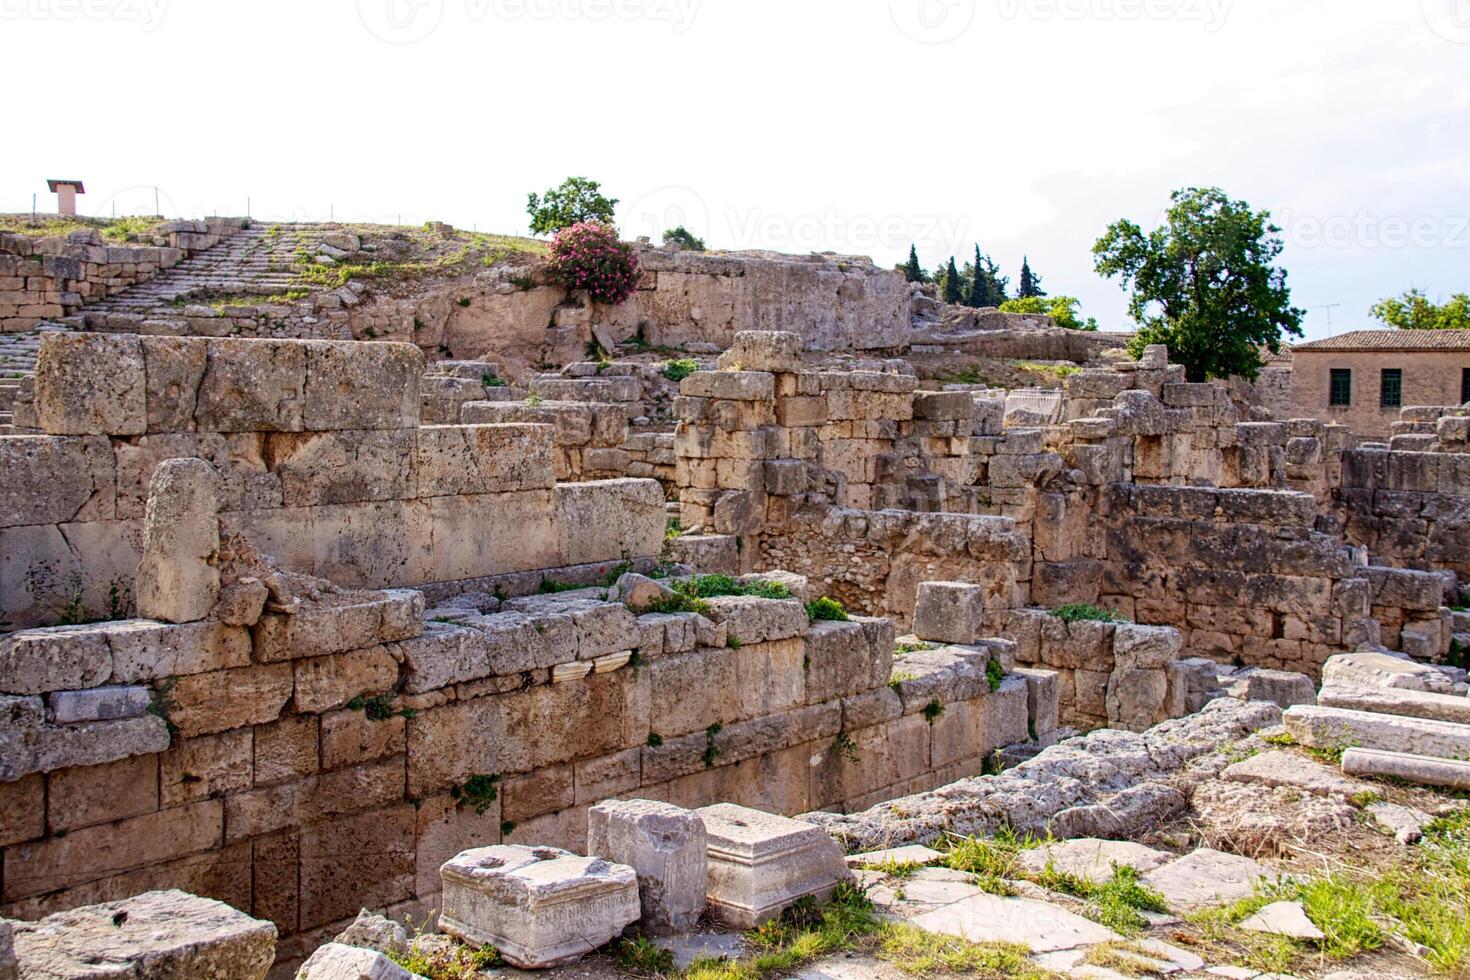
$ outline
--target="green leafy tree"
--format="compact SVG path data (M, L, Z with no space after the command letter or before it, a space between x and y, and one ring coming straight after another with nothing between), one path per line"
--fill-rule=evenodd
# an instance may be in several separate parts
M945 270L943 287L943 296L945 303L956 304L960 303L963 297L963 281L957 268L954 257L951 257Z
M1041 287L1041 278L1033 273L1029 265L1029 257L1023 257L1023 264L1018 285L1018 298L1023 299L1044 297L1048 294Z
M666 230L663 234L663 240L666 245L677 245L685 249L696 251L706 251L705 242L680 225L674 229Z
M1445 304L1435 304L1420 289L1412 288L1399 297L1386 299L1374 305L1370 310L1370 314L1390 327L1407 330L1424 329L1470 329L1470 295L1463 293L1454 294Z
M1028 297L1009 300L1000 305L999 309L1001 313L1038 314L1052 317L1059 326L1069 329L1091 332L1099 330L1095 318L1081 319L1077 311L1080 302L1077 298L1064 296L1048 297Z
M583 177L569 177L557 188L550 189L541 197L533 193L528 195L527 211L531 218L530 227L533 234L551 234L581 222L596 221L611 224L618 201L601 195L599 183Z
M1271 224L1269 211L1253 211L1245 201L1233 201L1219 188L1191 188L1174 192L1165 225L1147 234L1133 222L1122 220L1113 224L1093 248L1097 273L1107 277L1121 277L1124 288L1132 291L1128 312L1141 327L1130 347L1136 354L1149 344L1168 344L1174 361L1183 365L1191 382L1240 375L1254 380L1261 366L1261 347L1278 354L1283 334L1300 337L1304 311L1291 305L1286 271L1275 264L1284 247L1279 228Z

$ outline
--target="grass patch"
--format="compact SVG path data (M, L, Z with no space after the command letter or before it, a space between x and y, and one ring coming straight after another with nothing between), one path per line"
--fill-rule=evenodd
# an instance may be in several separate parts
M666 362L662 373L667 379L675 383L680 382L698 370L698 363L693 359L683 358L685 359L672 359Z
M987 663L986 670L987 679L991 692L998 691L1003 682L1004 676L1004 668L998 659L992 659Z
M447 946L430 951L425 951L416 938L406 952L386 952L387 958L411 973L432 980L477 980L483 971L493 969L503 965L500 955L492 945L475 950L459 945Z
M1124 935L1137 934L1147 927L1148 921L1142 912L1162 913L1167 911L1167 905L1162 894L1142 884L1138 870L1128 865L1114 865L1112 875L1108 881L1100 883L1058 870L1050 862L1042 873L1035 876L1035 880L1044 887L1086 900L1085 916Z
M1061 606L1051 610L1051 614L1065 623L1071 623L1081 621L1089 621L1124 624L1129 622L1126 618L1122 617L1112 610L1107 609L1090 604L1071 604Z
M618 967L626 972L642 976L668 976L674 972L674 955L671 951L660 946L645 937L640 936L635 938L618 940L612 947L611 955Z
M827 597L823 597L807 603L806 608L810 622L829 621L835 621L842 622L849 621L850 617L840 602Z
M1078 374L1082 370L1080 366L1073 364L1050 364L1032 361L1022 361L1016 365L1017 370L1059 379L1068 377Z
M989 980L993 978L1019 978L1023 980L1048 980L1059 975L1033 964L1026 946L994 943L975 943L956 937L927 932L909 924L891 923L881 927L875 955L881 960L892 964L906 975L921 978L938 976L961 975Z

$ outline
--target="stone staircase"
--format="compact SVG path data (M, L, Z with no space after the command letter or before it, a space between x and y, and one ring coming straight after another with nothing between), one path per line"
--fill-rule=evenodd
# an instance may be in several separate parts
M36 359L40 344L41 332L37 330L15 334L0 334L0 435L10 434L13 430L13 409L23 384L34 374Z
M348 339L343 299L332 291L301 285L295 276L302 251L314 252L329 229L312 225L255 224L216 246L192 256L148 282L120 292L58 322L63 326L94 331L206 336L327 336Z
M1343 753L1342 768L1350 775L1394 778L1444 788L1470 790L1470 712L1465 670L1427 665L1393 654L1360 652L1329 658L1323 669L1323 685L1315 705L1298 705L1285 712L1284 723L1297 742L1313 748Z

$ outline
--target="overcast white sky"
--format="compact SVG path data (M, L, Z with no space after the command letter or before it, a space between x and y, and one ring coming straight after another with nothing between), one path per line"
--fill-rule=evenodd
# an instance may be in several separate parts
M85 178L84 214L152 213L155 185L168 215L252 214L266 219L443 220L484 231L525 232L525 195L574 174L592 176L621 201L620 224L628 238L683 221L713 247L853 251L892 265L915 239L927 267L982 245L1014 280L1025 253L1051 292L1076 294L1108 330L1128 327L1122 290L1092 273L1090 247L1109 222L1125 215L1152 228L1175 187L1213 184L1274 213L1288 234L1287 264L1297 306L1332 305L1336 330L1369 325L1368 305L1415 284L1437 295L1470 289L1470 0L115 0L0 0L0 58L11 97L0 169L0 211L27 210L48 176ZM1308 336L1326 335L1326 311L1311 310Z

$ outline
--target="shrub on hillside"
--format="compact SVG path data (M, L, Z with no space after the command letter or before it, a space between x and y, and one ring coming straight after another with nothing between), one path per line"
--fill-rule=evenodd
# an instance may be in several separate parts
M569 289L586 291L594 302L616 305L627 299L635 289L638 281L638 262L631 246L620 241L614 228L608 224L593 221L576 224L557 233L549 248L549 269L553 280Z

